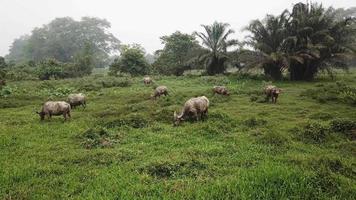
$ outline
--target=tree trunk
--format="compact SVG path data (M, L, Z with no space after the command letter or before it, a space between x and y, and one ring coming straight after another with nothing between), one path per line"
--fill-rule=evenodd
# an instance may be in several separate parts
M275 64L267 64L263 67L264 69L264 74L274 80L281 80L282 78L282 72L279 66L280 65L273 63Z
M220 59L217 57L213 57L211 62L207 67L207 71L208 75L212 75L224 73L225 71L225 67L224 62L225 64L225 59Z
M295 63L291 63L289 70L290 74L290 80L297 81L302 81L300 80L308 81L312 81L315 77L318 71L317 64L318 63L310 62L306 62L303 64L298 63L294 62Z

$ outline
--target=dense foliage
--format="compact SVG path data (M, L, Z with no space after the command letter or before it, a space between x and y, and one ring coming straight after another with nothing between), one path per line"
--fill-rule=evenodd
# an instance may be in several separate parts
M10 52L6 59L18 62L23 62L31 60L38 62L44 59L53 58L61 62L74 62L74 59L80 54L82 54L83 49L88 45L90 46L94 56L93 65L98 67L102 67L108 64L109 53L110 54L118 50L120 41L107 31L110 27L110 23L106 20L97 18L83 17L80 22L68 17L63 18L57 18L42 27L34 29L30 35L23 36L15 40L10 48Z
M279 80L286 76L291 80L313 80L319 72L325 72L334 77L335 68L347 69L351 65L356 65L356 8L342 9L326 8L317 3L296 3L291 10L285 10L278 16L268 15L262 20L253 20L245 29L250 33L244 42L240 43L236 40L230 38L234 32L227 23L214 22L210 25L202 25L204 31L191 34L182 33L178 31L172 34L161 37L163 49L156 51L154 55L146 54L142 47L134 46L121 48L121 57L114 60L120 47L120 42L108 30L111 24L104 19L85 17L78 21L68 17L64 18L57 18L42 27L34 29L30 35L25 35L15 40L10 49L10 54L6 56L10 70L1 70L0 75L4 76L4 72L8 71L10 78L19 79L28 73L38 72L38 69L24 67L32 61L36 65L49 59L53 59L63 64L60 70L65 75L58 76L58 71L52 76L59 78L76 77L90 74L94 67L105 67L111 64L110 70L112 75L121 72L137 75L153 72L165 75L182 75L186 70L195 69L204 69L208 75L224 73L227 68L238 67L239 70L261 69L266 77L270 79ZM39 74L28 74L29 79ZM45 79L49 74L40 76ZM195 37L199 38L201 45L197 41ZM40 67L43 73L44 67ZM239 48L234 48L237 44Z
M0 80L5 78L6 71L7 65L7 63L6 63L4 58L0 56Z
M115 59L113 63L110 66L110 73L111 75L115 75L119 72L128 73L134 75L144 75L149 73L150 71L150 66L145 57L145 52L143 48L139 45L136 44L132 45L123 45L121 49L121 53L120 57Z
M202 43L205 48L198 57L199 61L203 62L208 74L211 75L222 73L226 70L228 62L232 59L227 50L231 46L237 45L237 40L228 39L228 36L235 32L231 29L229 29L230 24L224 23L215 22L211 25L202 25L205 31L206 32L194 32L202 41Z
M310 95L320 91L320 95L326 91L331 96L344 86L335 86L335 81L328 79L319 82L301 83L297 85L291 81L275 82L278 86L284 89L277 104L249 102L249 92L260 91L264 84L263 80L234 75L177 77L171 76L155 76L156 84L165 84L172 92L166 97L162 97L154 101L149 98L153 91L153 87L145 87L141 77L109 77L101 74L66 80L30 81L9 81L6 87L0 91L0 167L0 199L170 199L350 199L354 199L356 192L355 156L356 152L356 123L355 104L344 103L339 99L328 101L322 104L308 96L300 96L304 91L313 90ZM84 109L72 109L72 119L63 123L63 116L56 116L41 123L36 113L46 99L60 100L65 99L68 93L84 92L88 97L88 107ZM181 109L186 100L197 95L206 95L210 101L208 118L204 121L196 122L188 120L180 126L172 127L173 112ZM211 89L216 84L225 84L232 93L229 97L212 94ZM355 69L341 78L349 87L344 91L356 88Z
M293 7L292 11L284 11L280 16L274 16L268 15L264 21L255 20L246 28L251 34L247 42L256 51L250 51L242 52L241 60L245 61L248 66L258 67L262 67L266 75L270 76L275 79L281 79L283 71L287 69L291 80L312 80L320 70L332 73L332 67L347 68L347 59L355 55L356 45L356 39L355 19L351 17L345 17L340 19L337 14L341 11L336 11L332 8L325 9L321 4L313 3L309 4L299 3Z
M169 75L178 75L176 76L182 75L185 70L193 68L194 64L192 60L197 51L201 50L201 48L194 36L194 35L185 34L178 31L168 36L161 37L162 44L164 44L164 49L156 51L157 60L153 64L154 70L160 74Z

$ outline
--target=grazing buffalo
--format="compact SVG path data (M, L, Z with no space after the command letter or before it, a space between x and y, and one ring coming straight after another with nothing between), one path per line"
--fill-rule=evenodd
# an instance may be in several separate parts
M70 94L67 99L67 102L70 104L71 108L76 108L74 107L79 106L81 105L84 109L86 106L86 96L84 94L80 93L76 94Z
M199 97L197 97L189 99L184 105L181 114L177 115L176 111L175 113L174 111L174 125L179 125L181 121L182 121L189 117L194 117L197 121L201 119L208 114L209 101L207 97L203 96Z
M281 89L277 88L278 87L271 85L269 85L264 88L264 92L266 95L266 101L268 102L270 98L272 99L272 103L276 103L279 95L282 91Z
M69 117L70 119L71 115L70 116L71 109L70 104L64 101L48 101L44 103L40 112L35 112L40 116L41 120L44 120L45 116L48 116L48 118L51 118L53 114L53 116L63 115L63 116L65 120Z
M153 95L151 95L152 100L153 99L157 99L156 98L161 96L163 95L167 96L165 95L168 95L168 88L165 86L158 86L155 90Z

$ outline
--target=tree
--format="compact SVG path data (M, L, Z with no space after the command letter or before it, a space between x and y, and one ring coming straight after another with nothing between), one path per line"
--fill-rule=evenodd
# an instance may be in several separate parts
M285 11L282 14L276 17L272 15L267 15L265 19L261 22L260 20L253 20L250 24L245 30L249 31L251 34L248 39L245 43L253 47L255 51L244 50L240 54L240 61L246 63L246 68L261 68L264 70L264 74L271 78L275 80L281 80L283 71L288 68L289 64L288 60L294 58L288 56L284 51L284 42L287 37L287 32L285 28L287 23L288 23L288 19Z
M6 74L7 63L5 61L4 57L1 57L0 55L0 80L4 79Z
M194 35L185 34L178 31L168 36L161 37L162 44L164 44L164 49L156 51L157 60L154 62L153 66L156 71L162 74L169 75L178 75L176 76L182 75L185 70L192 68L192 64L193 63L189 62L192 58L193 53L201 48L199 44Z
M143 48L139 45L137 44L133 44L135 45L123 45L121 49L121 53L120 57L115 59L113 63L110 66L110 74L116 75L118 73L116 72L121 72L128 73L134 75L144 75L150 72L150 66L145 58L145 52Z
M63 63L56 61L58 60L52 59L45 59L38 63L37 73L40 80L48 80L51 78L60 79L58 78L63 78L65 77L64 66L63 68Z
M11 46L10 47L10 52L9 54L5 56L6 60L13 62L21 63L32 59L31 58L29 51L29 40L30 36L28 35L24 35L14 40Z
M107 20L103 19L84 17L79 21L76 21L68 17L63 18L56 18L48 24L33 30L31 35L16 39L10 49L8 59L14 60L18 62L23 61L32 60L36 62L49 58L54 58L61 62L73 62L76 55L80 53L85 48L88 43L91 47L93 52L93 64L98 67L105 65L110 54L118 50L119 49L120 41L107 31L109 30L110 24Z
M346 68L347 66L346 58L355 55L355 39L356 33L354 28L355 20L354 18L345 18L339 21L335 15L335 10L332 8L325 9L321 4L307 4L299 3L294 6L291 15L291 20L287 27L289 34L288 41L287 53L294 54L299 57L300 61L299 62L291 61L289 69L291 80L312 80L319 71L322 70L332 73L331 69L334 67Z
M245 60L251 66L263 67L266 75L270 75L273 79L280 79L282 70L288 69L291 80L313 80L316 75L319 71L325 71L332 75L332 69L336 67L341 68L347 68L347 59L355 56L356 45L356 38L355 19L351 17L345 17L341 19L333 8L324 9L321 4L310 4L298 3L293 7L292 12L286 11L278 17L271 16L267 16L265 21L261 22L257 20L251 23L247 29L251 32L248 42L254 49L254 51L245 50L240 57L241 60Z
M224 23L215 22L211 25L202 25L206 33L200 32L194 32L202 41L202 43L205 48L202 52L198 58L199 60L204 62L208 73L210 75L221 73L225 71L227 67L227 63L230 59L229 53L227 51L228 48L237 45L237 40L229 40L228 38L230 34L234 33L234 31L228 28L230 24Z
M95 55L92 47L90 43L86 43L84 49L75 56L74 63L74 71L71 73L75 75L75 76L79 76L90 75L94 66L94 59Z

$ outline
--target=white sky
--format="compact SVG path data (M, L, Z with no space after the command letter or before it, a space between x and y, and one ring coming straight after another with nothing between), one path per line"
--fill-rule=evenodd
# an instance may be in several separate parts
M140 43L150 53L162 47L159 37L165 35L171 34L177 30L187 33L202 30L200 24L210 24L216 20L222 22L230 23L232 28L236 31L235 37L239 38L243 38L240 30L249 23L252 19L261 19L267 14L278 14L286 8L290 7L301 0L249 0L245 1L231 0L99 0L0 0L0 56L7 54L9 47L14 39L25 34L29 34L34 27L38 27L49 22L55 18L68 16L78 20L83 16L90 16L104 18L111 22L112 27L110 31L123 43ZM356 6L356 0L318 0L326 6L342 7L346 8Z

